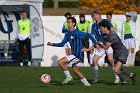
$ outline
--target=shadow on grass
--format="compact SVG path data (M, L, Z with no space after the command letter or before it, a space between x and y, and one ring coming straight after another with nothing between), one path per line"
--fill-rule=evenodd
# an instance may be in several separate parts
M110 86L114 85L118 85L120 84L116 84L113 82L108 81L104 80L100 80L96 83L93 82L93 80L89 80L88 79L89 83L94 84L104 84Z
M58 86L71 85L69 86L74 85L76 85L72 82L67 83L69 84L62 84L62 82L58 81L54 80L56 81L51 81L50 83L46 84L45 84L41 82L39 86L40 87L47 87L53 85L54 87L54 85Z

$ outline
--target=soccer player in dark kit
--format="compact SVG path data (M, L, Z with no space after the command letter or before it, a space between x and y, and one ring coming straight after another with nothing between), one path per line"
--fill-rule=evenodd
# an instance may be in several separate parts
M108 22L109 21L103 20L99 23L99 25L100 27L102 32L106 34L107 36L106 42L104 45L100 40L98 43L102 48L107 49L111 46L113 50L113 54L115 61L115 63L114 72L119 76L121 83L122 81L121 85L125 85L126 84L126 80L123 78L122 74L127 75L125 76L129 76L132 81L133 86L136 82L135 78L136 74L131 72L129 72L121 66L124 64L125 64L128 56L128 51L124 45L123 44L121 40L118 35L114 32L110 31L110 26Z

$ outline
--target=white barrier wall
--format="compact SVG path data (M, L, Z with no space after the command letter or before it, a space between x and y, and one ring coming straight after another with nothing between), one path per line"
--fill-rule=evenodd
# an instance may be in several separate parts
M47 42L61 42L62 38L63 40L63 35L61 29L62 31L63 22L66 20L64 16L44 16L42 17L44 28L45 41L44 58L43 56L44 61L41 64L41 66L58 66L57 62L60 58L65 56L65 50L64 48L47 46ZM117 32L120 37L121 33L120 35L121 32L122 24L126 19L125 20L125 15L113 15L113 17L112 21L116 22L118 31ZM140 45L139 43L140 41L140 36L139 38L140 32L140 15L138 15L137 22L136 21L137 30L137 34L136 38L137 42L136 40L137 46L136 51L138 50L138 46ZM102 65L104 61L104 58L101 58L99 61L100 65ZM91 21L91 19L90 15L86 15L86 19L90 21ZM85 57L85 64L82 65L84 66L89 66L87 62L87 60ZM77 15L75 15L75 19L76 18L78 22L79 20L79 16ZM104 16L103 14L102 18L106 18L105 14Z

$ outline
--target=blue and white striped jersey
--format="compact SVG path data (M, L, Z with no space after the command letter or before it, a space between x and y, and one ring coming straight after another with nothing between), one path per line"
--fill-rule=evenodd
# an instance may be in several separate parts
M72 50L72 56L73 54L76 58L81 59L79 60L83 62L84 56L82 51L81 51L83 48L83 43L82 43L85 38L90 38L91 40L94 44L95 46L97 43L97 41L91 36L93 35L83 32L82 32L76 29L75 29L72 31L67 30L65 33L65 36L61 43L53 43L53 46L62 47L66 44L65 43L69 42L71 46Z
M103 34L100 30L99 24L96 22L94 23L93 24L91 30L91 34L95 36L96 40L99 41L105 42L104 33ZM111 28L112 26L111 22L108 21L110 25ZM100 21L104 20L108 20L106 19L103 19Z

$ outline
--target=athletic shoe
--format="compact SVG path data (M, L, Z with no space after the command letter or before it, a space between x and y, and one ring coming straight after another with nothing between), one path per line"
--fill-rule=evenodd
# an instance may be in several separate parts
M136 78L136 74L135 73L131 73L130 78L132 80L132 84L135 85L136 81L135 76Z
M23 67L23 62L22 63L21 61L20 66Z
M86 83L85 86L92 86L88 83Z
M62 83L62 84L66 84L70 81L74 79L70 76L71 77L66 77L66 78Z
M118 84L120 80L119 78L116 78L114 82L116 84Z
M121 83L121 86L125 86L126 85L126 81L125 81Z
M31 66L31 62L29 60L28 65L29 66Z

